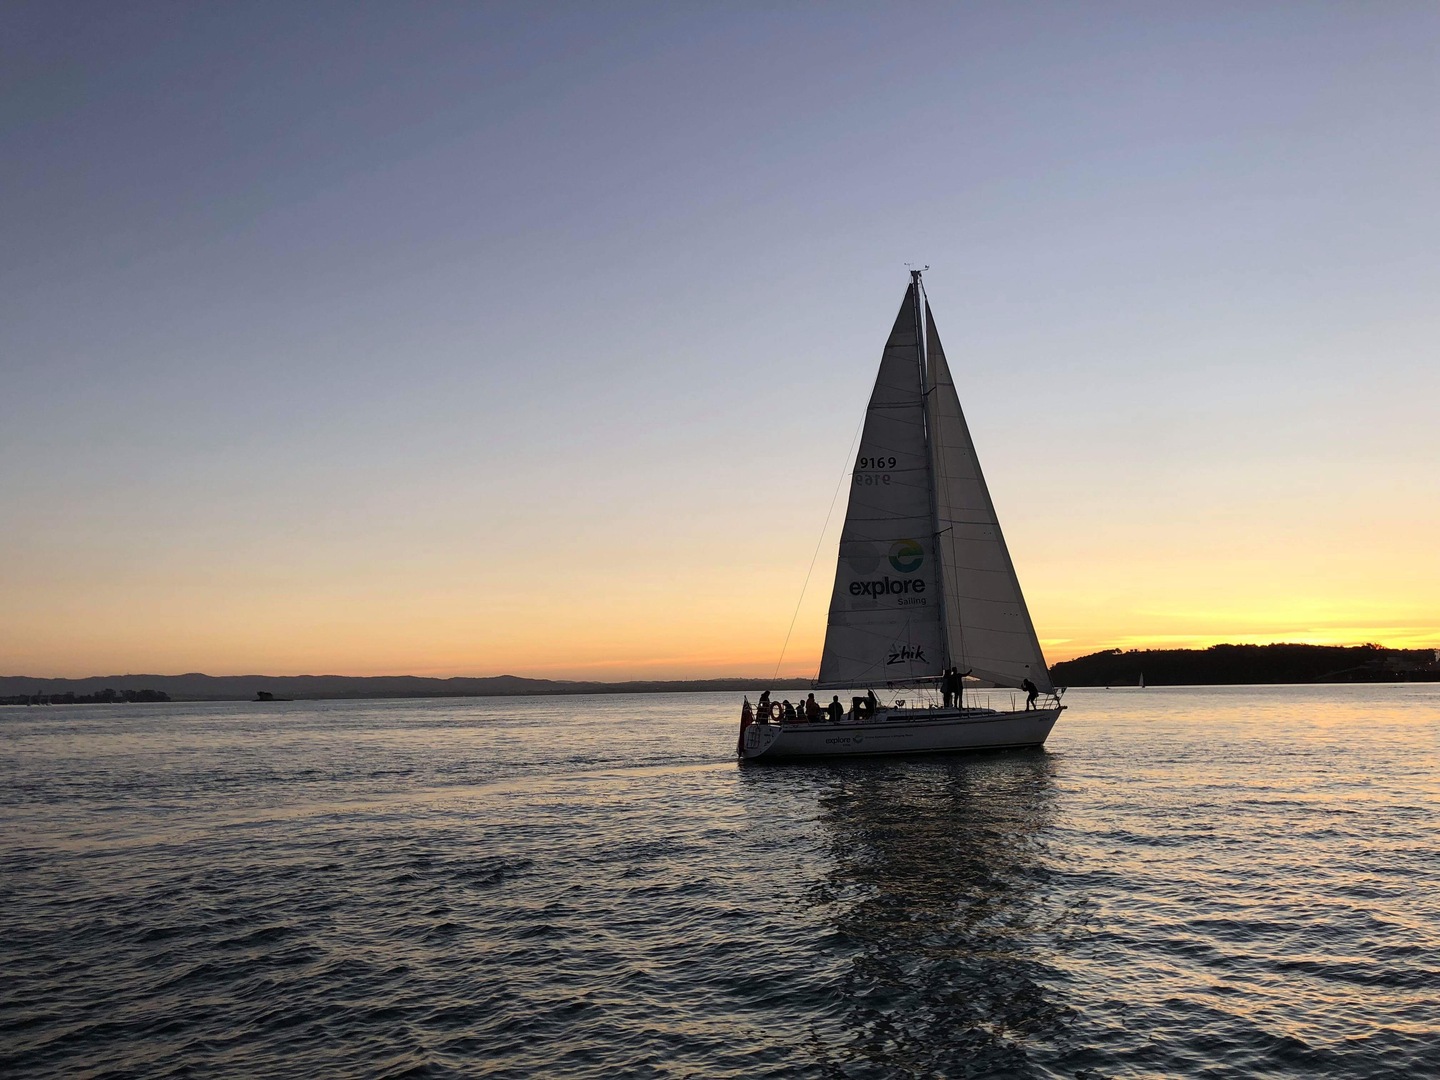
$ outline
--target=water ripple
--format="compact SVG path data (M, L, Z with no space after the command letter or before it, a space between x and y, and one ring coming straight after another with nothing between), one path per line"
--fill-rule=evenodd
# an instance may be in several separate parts
M0 711L0 913L0 1072L7 1076L807 1077L1440 1076L1440 827L1436 813L1440 689L1418 686L1080 692L1045 752L754 769L732 764L734 701L718 696L472 701L84 707Z

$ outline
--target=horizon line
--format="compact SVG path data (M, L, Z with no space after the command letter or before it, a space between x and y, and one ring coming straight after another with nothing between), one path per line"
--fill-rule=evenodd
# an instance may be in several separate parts
M814 681L812 676L803 675L777 676L763 679L741 674L699 677L636 677L610 680L594 678L572 677L563 678L507 673L488 675L419 675L405 672L361 675L334 673L269 674L254 672L215 675L194 670L170 674L158 672L116 672L83 676L0 674L0 679L47 681L82 681L94 679L201 677L215 679L414 679L436 681L517 679L538 682L619 685L629 683L670 683L749 682L771 684ZM1177 652L1204 652L1217 647L1260 648L1287 646L1323 649L1350 649L1371 648L1400 652L1440 650L1440 645L1404 647L1367 642L1340 645L1278 641L1265 644L1219 642L1201 647L1127 647L1114 646L1050 664L1049 668L1106 653Z

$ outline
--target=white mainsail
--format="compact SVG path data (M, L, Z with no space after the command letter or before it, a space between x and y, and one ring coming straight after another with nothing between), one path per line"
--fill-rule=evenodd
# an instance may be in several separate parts
M839 547L839 556L818 682L821 687L856 687L906 681L939 675L945 660L938 577L935 564L930 461L927 450L915 287L912 283L884 349L877 379L867 410Z
M856 687L932 679L952 665L999 685L1018 686L1027 677L1045 694L1053 687L998 522L917 273L908 291L886 345L866 416L844 525L818 683L821 688ZM921 348L920 309L923 302L925 349Z

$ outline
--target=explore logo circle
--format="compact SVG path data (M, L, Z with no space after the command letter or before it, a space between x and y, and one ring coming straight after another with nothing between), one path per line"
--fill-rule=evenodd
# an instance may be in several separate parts
M889 562L895 571L908 574L917 571L923 563L923 550L919 543L913 540L900 540L892 544L889 553Z

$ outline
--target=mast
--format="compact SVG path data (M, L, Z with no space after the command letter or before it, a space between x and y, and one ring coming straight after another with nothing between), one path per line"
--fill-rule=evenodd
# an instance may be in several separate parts
M932 546L937 593L942 665L942 676L951 666L950 644L945 604L945 582L941 558L936 460L933 442L935 431L932 408L934 387L929 382L928 337L924 320L925 302L922 278L923 270L911 270L915 328L917 336L917 354L922 402L923 432L927 472Z

